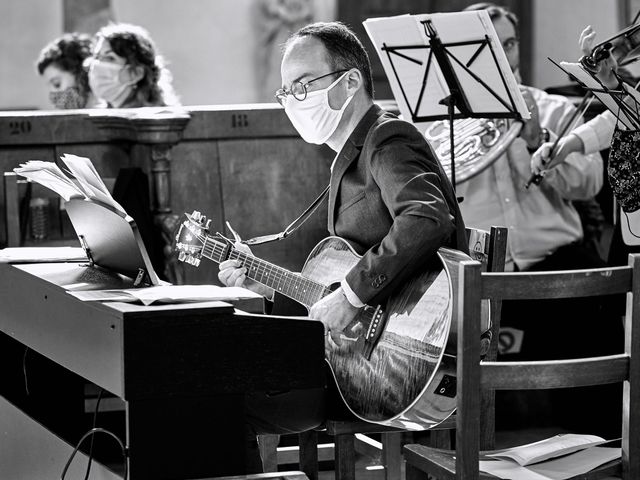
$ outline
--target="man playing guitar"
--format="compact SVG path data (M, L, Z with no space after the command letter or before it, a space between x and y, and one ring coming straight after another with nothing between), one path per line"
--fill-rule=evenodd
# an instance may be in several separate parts
M297 131L309 143L326 144L337 153L331 168L328 219L329 233L347 240L362 257L341 282L340 287L314 304L310 310L310 317L321 321L325 327L326 349L336 349L342 341L341 333L365 304L381 303L433 257L441 246L467 251L464 225L453 189L434 153L422 134L412 125L382 110L374 104L370 62L364 48L353 32L339 22L309 24L294 34L287 42L281 67L282 85L276 96ZM273 299L273 290L250 279L239 261L231 259L220 263L219 279L224 285L245 287ZM288 426L282 429L278 419L265 419L266 411L257 400L249 408L259 420L258 433L277 433L294 430ZM307 406L307 419L296 427L302 430L314 427L324 419L311 417L320 410ZM300 409L287 409L289 416Z

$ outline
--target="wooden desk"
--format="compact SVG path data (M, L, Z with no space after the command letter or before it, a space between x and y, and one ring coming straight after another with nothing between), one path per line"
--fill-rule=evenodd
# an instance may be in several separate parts
M243 397L248 392L313 388L323 385L323 329L320 322L262 315L242 314L214 303L145 307L134 304L81 302L66 293L64 286L89 281L87 267L79 264L41 264L15 265L1 264L0 269L0 329L5 341L18 342L77 375L122 398L126 403L126 443L129 449L130 479L199 478L233 474L244 471ZM2 385L0 407L0 430L12 440L11 425L18 429L25 415L21 397ZM48 478L58 478L67 458L49 458L45 452L33 452L21 466L28 472L49 470ZM16 458L3 458L12 450L2 447L0 451L0 478L11 478L4 469L16 468ZM79 438L63 440L54 436L53 430L50 441L65 444L67 453ZM22 364L20 360L3 362L5 372L20 378L23 372L7 371L8 366ZM66 393L60 388L43 394L53 396ZM26 446L40 445L41 439L33 438Z

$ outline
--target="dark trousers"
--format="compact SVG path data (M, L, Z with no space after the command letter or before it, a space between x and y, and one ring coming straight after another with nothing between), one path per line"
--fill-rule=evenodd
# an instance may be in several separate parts
M589 357L622 352L624 347L620 303L625 301L620 297L534 301L504 301L502 311L501 326L514 328L524 331L520 353L500 355L498 359L506 361L556 359L576 357ZM572 431L614 436L619 432L621 423L621 386L611 386L556 390L545 392L497 392L496 405L496 423L498 429L550 426L559 426ZM533 266L529 271L552 271L604 267L604 261L591 250L580 244L572 244L561 248L541 262Z

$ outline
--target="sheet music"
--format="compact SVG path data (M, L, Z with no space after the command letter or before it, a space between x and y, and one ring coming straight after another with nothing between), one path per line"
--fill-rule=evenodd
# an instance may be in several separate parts
M447 107L437 103L443 98L449 95L449 90L441 70L435 61L428 65L428 60L430 49L426 48L399 51L398 54L381 50L382 46L393 47L419 45L427 46L428 42L424 42L423 26L417 22L414 16L407 15L392 17L368 19L363 24L369 36L376 47L394 95L404 119L411 122L412 114L422 116L447 113ZM428 66L430 74L424 89L425 94L422 98L418 109L414 111L423 88L423 81Z
M508 61L488 13L482 10L478 11L448 13L428 14L415 16L420 21L430 19L444 44L450 43L483 40L486 35L495 55L495 61L490 48L484 48L468 68L484 82L505 102L510 105L510 92L518 112L525 119L531 118L529 112L510 67ZM476 112L492 112L505 110L505 106L496 99L493 94L475 79L459 64L453 60L452 64L456 74L462 85L472 110ZM446 47L463 63L467 64L480 47L476 44ZM423 30L424 40L428 42L428 38Z
M559 67L567 73L575 77L582 85L591 90L603 90L602 84L588 72L578 63L563 62L559 63ZM631 129L635 129L633 120L629 118L625 112L621 110L619 106L613 98L609 94L593 91L593 93L619 120L620 127L626 130Z
M413 117L447 117L447 107L438 103L450 94L449 88L442 72L434 56L428 64L431 51L429 38L422 22L430 19L448 51L463 63L468 64L481 45L446 46L449 42L470 41L484 41L487 36L496 56L495 60L488 47L483 48L467 68L488 86L489 90L452 59L451 62L462 86L470 107L474 113L509 113L512 101L516 112L526 119L531 118L487 12L478 11L399 16L369 19L364 22L364 26L378 53L402 115L407 121L413 121ZM505 106L491 94L490 89L509 106ZM432 119L414 122L418 126L426 125Z
M67 202L72 198L83 198L89 200L95 200L110 206L124 214L126 213L123 207L115 201L97 172L90 159L64 153L61 158L76 179L73 179L66 175L55 163L37 160L31 160L14 169L14 172L46 187L57 193Z
M14 169L14 172L22 176L42 185L58 194L66 201L74 197L87 198L85 192L68 177L62 171L55 163L36 160L31 160Z

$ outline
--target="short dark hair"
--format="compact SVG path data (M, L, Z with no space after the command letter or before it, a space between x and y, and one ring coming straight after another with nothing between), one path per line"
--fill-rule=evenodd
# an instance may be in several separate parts
M303 27L289 37L285 45L285 50L295 39L306 37L314 37L321 41L326 48L331 66L335 70L357 68L363 76L365 89L372 99L374 94L370 60L364 47L353 31L344 24L337 22L318 22Z
M49 43L42 49L36 62L36 67L39 74L42 75L49 65L53 65L63 71L71 73L76 78L76 85L79 89L82 96L86 99L90 91L87 72L83 65L85 60L91 56L92 44L92 39L88 34L78 33L67 33Z
M470 5L462 11L472 11L485 10L488 12L489 16L492 21L502 18L505 18L513 24L517 36L518 35L519 21L515 14L506 8L490 2L481 2Z

